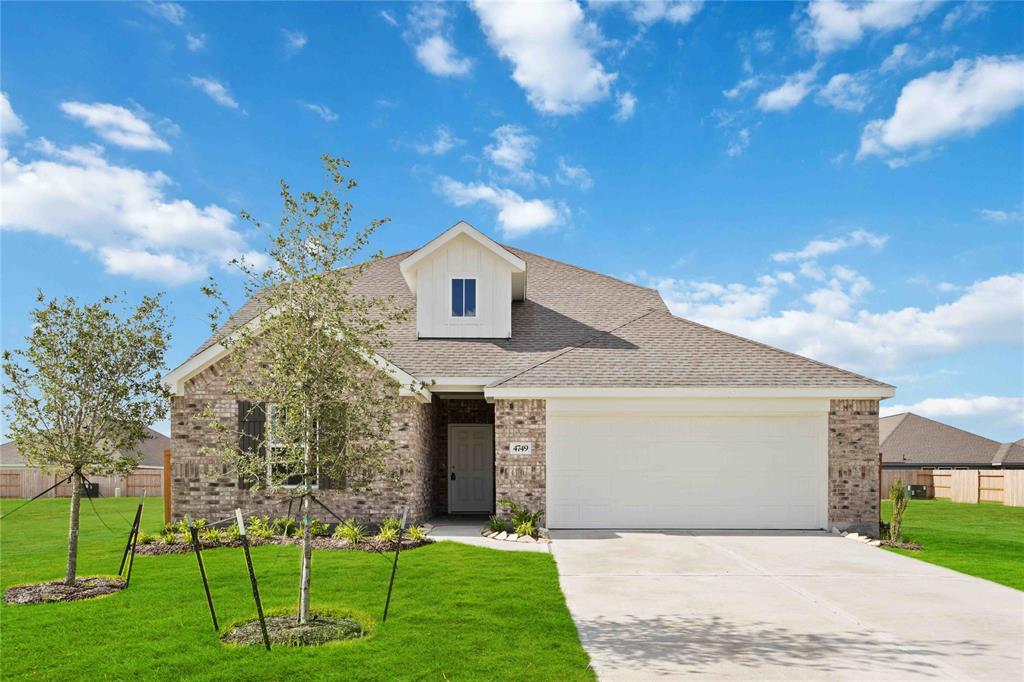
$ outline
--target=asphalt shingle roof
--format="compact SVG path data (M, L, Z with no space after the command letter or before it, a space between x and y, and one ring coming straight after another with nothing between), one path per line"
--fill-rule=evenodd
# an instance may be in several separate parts
M999 459L1005 464L1024 462L1024 447L1016 443L1003 444L967 431L911 413L904 413L881 418L879 422L880 447L884 464L909 464L951 466L989 466Z
M394 364L416 377L489 377L502 386L633 386L640 387L733 386L787 387L861 386L886 387L884 383L673 316L657 291L512 247L504 246L527 263L527 300L512 302L512 339L418 339L414 316L389 330L393 345L384 355ZM411 251L391 256L369 264L351 289L360 295L394 295L399 303L415 309L415 298L403 279L398 265ZM195 353L213 345L220 334L259 315L263 308L257 295L240 308L218 334L211 336Z

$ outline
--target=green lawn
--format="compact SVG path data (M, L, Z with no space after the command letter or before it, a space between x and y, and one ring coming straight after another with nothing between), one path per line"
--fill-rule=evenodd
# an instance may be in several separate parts
M313 602L325 606L357 609L372 616L377 630L372 639L320 647L260 649L223 647L212 629L194 555L137 557L130 589L104 599L62 604L0 606L0 676L4 679L327 679L373 680L594 679L558 585L556 566L550 554L497 551L445 542L402 553L388 622L379 623L391 567L388 557L357 552L315 552L313 566ZM40 499L3 521L0 533L0 581L4 586L60 578L65 561L68 503L65 499ZM106 530L83 499L79 575L115 573L136 501L127 499L96 500L99 514L115 532ZM221 624L256 615L241 549L225 548L203 552ZM262 546L253 549L253 559L265 608L294 606L297 595L299 556L298 547ZM151 500L144 515L143 530L157 531L163 519L159 501ZM21 501L3 499L0 510L8 511Z
M947 500L910 500L904 519L904 537L923 546L921 551L889 550L1019 589L1024 591L1024 508L989 503L981 504L959 504ZM884 520L888 521L891 515L891 503L884 501L882 507Z

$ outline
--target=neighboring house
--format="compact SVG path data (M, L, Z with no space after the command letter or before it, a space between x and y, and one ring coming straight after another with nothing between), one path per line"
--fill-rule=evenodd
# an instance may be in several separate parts
M117 488L125 495L140 494L143 487L151 494L160 495L164 450L170 447L170 437L147 428L148 436L139 447L143 457L134 473L127 476L90 476L89 480L99 485L100 496L113 496ZM0 445L0 497L33 497L65 478L67 473L45 472L40 468L27 465L21 456L13 440ZM68 496L72 493L70 484L64 484L49 492L46 497Z
M388 371L402 382L402 407L394 423L394 463L402 472L404 489L377 486L376 495L358 496L329 483L318 495L341 515L370 520L398 514L406 504L418 521L437 513L493 514L497 501L510 500L546 511L546 525L553 528L679 528L844 529L877 530L879 497L878 404L895 393L893 386L673 316L657 291L497 243L462 221L417 250L396 254L368 265L353 290L366 295L392 294L417 314L389 331L394 344L384 359ZM173 514L221 518L239 506L252 513L282 515L286 508L270 494L249 492L223 460L200 453L216 436L195 417L208 406L225 424L249 434L264 434L265 423L226 391L224 355L228 352L213 336L165 379L172 392ZM226 328L251 322L261 311L258 295L236 311ZM429 387L410 391L414 378Z
M1001 443L955 427L911 413L903 413L880 418L879 423L880 448L882 453L882 465L885 470L947 468L984 469L1024 468L1024 447L1019 441L1014 443Z

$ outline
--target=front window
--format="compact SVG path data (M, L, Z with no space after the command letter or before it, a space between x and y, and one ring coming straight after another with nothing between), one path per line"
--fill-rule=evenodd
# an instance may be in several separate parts
M302 485L303 481L301 472L293 474L294 468L287 462L283 462L281 455L286 447L284 421L287 416L286 409L270 403L267 410L267 432L266 436L267 468L268 479L274 481L280 480L284 476L283 485L292 487ZM318 483L319 471L318 463L316 463L312 483L315 487Z
M472 278L453 278L451 288L451 313L452 317L476 317L476 279Z

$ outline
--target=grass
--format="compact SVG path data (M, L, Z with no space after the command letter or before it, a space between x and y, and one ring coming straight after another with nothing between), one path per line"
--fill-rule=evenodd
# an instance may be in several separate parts
M924 546L921 551L889 550L971 575L1006 585L1024 591L1024 508L1008 507L998 504L962 504L940 499L927 500L910 500L904 519L904 538ZM891 502L882 501L883 518L888 521L891 515Z
M209 617L194 555L137 557L129 590L102 599L64 604L0 606L0 676L4 679L222 679L477 680L494 679L587 680L594 679L558 585L556 566L549 554L506 552L443 542L402 553L388 622L379 623L391 569L390 557L359 552L314 552L312 598L315 605L366 612L376 621L374 635L369 639L318 647L278 647L269 653L257 647L226 647L219 642ZM4 586L61 578L66 557L68 500L40 499L3 521L0 527L0 583ZM99 515L114 531L106 530L83 499L79 575L115 573L136 503L126 498L95 500ZM241 549L223 548L203 552L220 623L256 616ZM293 546L254 547L253 560L265 609L294 608L299 580L299 549ZM162 508L151 500L144 513L143 530L153 532L162 526ZM1 500L0 511L11 510L20 500Z

